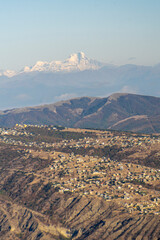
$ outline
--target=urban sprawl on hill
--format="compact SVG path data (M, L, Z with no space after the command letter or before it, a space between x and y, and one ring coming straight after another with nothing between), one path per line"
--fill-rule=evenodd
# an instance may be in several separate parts
M68 128L57 126L16 124L14 128L0 128L0 194L1 228L0 235L1 239L113 239L135 239L138 237L149 239L160 239L160 233L160 134L140 134L125 132L72 128Z

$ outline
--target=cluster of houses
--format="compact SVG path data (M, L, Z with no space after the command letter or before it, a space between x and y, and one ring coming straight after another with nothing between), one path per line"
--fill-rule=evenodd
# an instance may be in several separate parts
M23 137L32 137L34 133L27 131L27 125L17 125L11 129L0 128L0 141L9 144L17 145L25 148L30 147L29 153L37 156L41 158L41 153L45 152L47 158L50 158L50 165L36 174L42 178L52 183L52 184L61 194L67 192L77 193L83 195L94 196L105 199L107 201L113 200L119 204L123 205L126 210L130 212L138 211L143 214L150 212L156 214L160 214L160 189L159 185L160 181L160 170L147 167L136 164L123 162L118 162L105 156L101 157L88 155L75 155L74 152L69 153L63 152L63 149L67 147L71 149L74 148L88 148L86 147L102 148L115 145L119 146L123 149L134 147L147 148L154 144L160 144L160 136L154 136L144 135L138 136L135 134L117 133L110 131L94 131L94 135L89 137L79 138L78 140L70 139L63 139L62 141L54 142L49 142L23 141ZM78 130L84 133L91 132L91 130ZM72 131L72 129L64 129L61 131ZM45 126L50 130L54 128ZM45 128L42 126L36 126L39 128ZM62 149L62 151L57 151L57 149ZM54 126L55 132L57 130ZM19 135L21 139L17 138Z
M151 212L156 214L160 214L160 195L156 188L160 181L160 170L134 164L128 163L120 163L104 157L103 158L99 158L91 156L85 156L70 154L54 152L52 155L52 160L50 166L46 170L44 175L44 171L40 171L39 174L52 183L54 187L58 189L60 193L71 192L77 193L83 195L94 196L102 198L108 201L113 200L122 205L130 212L137 211L141 213L146 213Z

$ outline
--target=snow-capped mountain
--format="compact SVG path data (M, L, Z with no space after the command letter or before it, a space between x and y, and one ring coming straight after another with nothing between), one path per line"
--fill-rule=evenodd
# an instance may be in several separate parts
M128 64L121 66L106 64L87 58L83 52L76 54L72 54L69 58L64 61L55 61L49 62L39 61L34 65L30 67L25 67L20 71L15 72L7 70L7 71L0 70L0 110L5 109L19 107L33 106L47 103L51 103L62 100L66 100L72 98L84 96L107 96L111 93L116 92L122 92L135 93L147 95L160 96L160 65L152 66L141 66Z
M33 66L31 68L27 67L24 68L24 72L42 71L47 72L64 72L81 71L91 69L95 70L100 68L104 66L105 64L102 63L95 60L89 59L88 56L87 58L83 52L79 52L81 53L73 54L70 57L64 61L55 61L47 62L39 61Z
M86 55L82 52L80 52L78 53L72 54L71 56L64 61L53 61L49 62L45 61L37 61L35 65L31 66L32 67L25 66L23 70L18 72L12 71L13 70L0 71L0 76L3 76L12 77L18 74L24 73L35 72L35 71L40 72L54 72L52 73L59 72L71 72L78 71L91 70L89 69L95 70L99 69L104 66L107 64L105 64L95 60L93 60L85 56Z

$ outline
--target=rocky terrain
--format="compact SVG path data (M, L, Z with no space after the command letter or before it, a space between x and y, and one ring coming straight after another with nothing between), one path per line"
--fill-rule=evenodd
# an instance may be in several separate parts
M160 144L160 135L135 134L112 131L103 131L72 129L63 129L59 130L50 126L36 126L18 125L14 128L10 129L1 129L0 144L0 239L33 240L37 239L109 239L151 239L156 240L160 239L160 188L159 184L160 174L160 162L159 158Z
M38 193L39 189L37 189L35 196L41 200L35 202L35 205L40 202L39 208L35 206L34 207L36 211L31 210L27 208L17 206L9 201L4 201L0 203L1 211L1 230L0 235L1 239L52 239L103 239L148 239L159 239L160 235L159 228L160 230L160 217L152 215L140 215L134 214L132 215L122 211L121 210L120 206L111 203L107 203L102 200L91 197L74 196L68 194L63 196L55 193L48 190L48 194L53 196L42 197L42 192ZM26 200L28 205L32 203L27 198L24 202L26 205ZM28 195L28 198L33 198L33 196ZM44 212L42 214L36 212Z
M105 129L109 129L127 131L137 132L152 133L160 133L160 98L147 96L143 96L134 94L120 94L116 93L106 98L95 98L85 97L73 99L52 104L35 107L22 108L2 111L0 113L0 127L12 127L16 124L44 124L61 125L65 127L72 127Z

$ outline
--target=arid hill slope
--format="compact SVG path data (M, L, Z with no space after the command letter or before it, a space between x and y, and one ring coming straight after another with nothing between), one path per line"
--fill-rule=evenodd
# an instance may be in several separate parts
M13 129L3 130L0 135L0 239L5 240L49 240L53 239L58 240L70 239L77 240L95 240L99 239L104 240L114 240L118 239L123 240L147 239L156 240L160 240L160 199L159 194L160 188L159 184L160 174L159 165L160 167L160 139L159 135L152 136L145 134L135 134L112 131L94 131L83 129L74 129L54 130L49 127L26 127L18 126Z
M128 131L138 132L153 133L160 133L160 98L154 97L137 95L133 94L114 94L106 98L98 98L84 97L60 102L53 104L46 105L35 107L31 107L19 109L15 109L3 111L0 112L0 127L13 127L16 123L37 124L44 124L61 125L67 127L94 128L119 130Z

